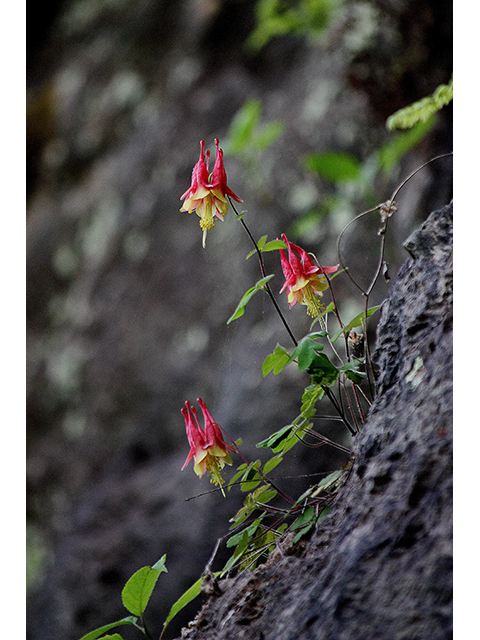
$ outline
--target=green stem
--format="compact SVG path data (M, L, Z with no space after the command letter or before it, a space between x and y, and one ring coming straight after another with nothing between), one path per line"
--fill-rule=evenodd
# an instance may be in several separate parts
M248 227L243 219L237 211L232 201L229 196L229 200L233 210L243 226L256 251L259 262L261 273L264 278L267 276L263 260L263 258L255 240ZM271 290L268 281L264 286L265 290L269 296L286 330L295 346L298 346L298 342L290 328Z

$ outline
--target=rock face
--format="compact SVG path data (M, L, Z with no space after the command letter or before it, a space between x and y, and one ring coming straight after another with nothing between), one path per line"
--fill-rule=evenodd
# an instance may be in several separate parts
M434 213L404 245L411 255L403 267L384 304L378 330L376 361L378 365L378 395L365 425L355 441L353 467L330 512L313 535L302 556L276 554L274 559L256 570L220 584L224 594L209 599L192 624L181 635L190 639L337 640L446 640L452 636L452 205Z

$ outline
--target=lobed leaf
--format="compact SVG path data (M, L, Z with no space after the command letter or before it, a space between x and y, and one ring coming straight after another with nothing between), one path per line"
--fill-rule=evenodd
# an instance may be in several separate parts
M270 373L273 370L274 375L277 375L291 360L291 355L280 345L278 343L273 353L267 356L262 365L262 373L264 377Z
M315 405L318 400L322 398L325 392L323 387L321 385L313 384L307 387L304 392L302 396L301 415L307 419L311 417L315 411Z

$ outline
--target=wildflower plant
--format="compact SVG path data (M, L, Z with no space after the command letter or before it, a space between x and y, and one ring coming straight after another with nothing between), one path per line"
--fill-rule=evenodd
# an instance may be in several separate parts
M256 241L245 221L245 211L239 213L233 201L242 202L227 186L222 151L216 138L216 171L221 180L212 175L203 190L198 190L194 169L191 188L201 199L207 197L212 184L221 184L221 212L223 217L230 205L254 246L247 258L257 254L262 277L246 291L227 323L235 321L242 317L251 298L261 290L268 295L293 345L288 349L279 343L262 364L262 375L277 374L293 362L306 376L308 381L301 398L299 415L289 424L284 426L257 444L257 448L270 450L272 455L266 462L244 460L238 444L228 446L216 426L217 440L213 445L213 421L204 404L199 400L205 419L205 433L190 417L188 400L183 410L190 449L185 466L191 458L195 459L194 471L201 477L209 471L212 479L226 497L220 470L231 461L231 454L238 454L242 460L227 486L227 492L237 488L246 494L243 505L231 519L231 532L225 536L232 555L219 575L224 575L235 569L252 569L290 533L294 544L311 531L321 519L327 515L334 495L351 467L349 461L311 486L299 497L287 495L278 485L270 473L282 463L285 455L300 442L312 447L330 446L350 456L349 448L324 436L314 428L318 403L324 398L330 402L339 420L352 437L359 433L375 394L375 377L368 342L368 320L380 307L369 305L370 296L380 276L386 273L384 254L387 228L390 217L397 211L396 196L405 183L424 165L412 173L395 191L390 199L355 217L341 232L338 242L339 265L323 266L316 256L288 239L285 233L268 242L266 235ZM368 288L362 288L350 273L342 255L341 242L350 225L364 216L376 212L379 216L379 261ZM298 304L305 306L312 323L308 334L297 340L271 289L270 282L274 275L266 272L263 253L277 251L285 280L278 294L286 293L289 310ZM361 293L365 302L363 311L345 324L342 320L332 281L344 272ZM186 191L187 200L181 210L187 210L195 199ZM338 325L335 332L330 331L329 319L333 315ZM202 164L204 145L202 140L200 164L204 177L207 173ZM325 302L323 296L328 294L331 301Z
M288 239L285 232L269 242L266 235L256 241L245 221L245 211L239 213L234 205L243 201L228 187L222 149L215 138L216 156L213 172L209 173L210 152L205 150L205 141L200 141L200 157L193 169L190 188L180 197L184 201L180 211L199 215L202 233L202 247L206 247L206 233L214 228L216 219L223 220L231 206L253 245L253 249L246 257L257 256L261 277L242 297L226 324L234 322L243 316L252 297L261 291L268 295L291 343L288 349L279 343L261 365L263 376L280 374L287 366L296 365L305 377L307 383L301 397L299 413L292 422L281 427L255 446L271 454L266 461L245 459L241 451L241 440L234 441L215 420L202 399L197 399L203 418L202 429L195 407L187 400L180 412L184 419L189 449L182 471L193 461L193 470L201 480L207 473L215 487L226 497L229 492L238 489L245 494L242 507L230 518L230 531L218 540L202 575L172 606L163 627L162 639L169 623L184 607L202 592L213 593L218 589L217 579L237 570L255 569L280 543L296 545L328 515L335 494L349 475L351 453L348 446L328 438L315 427L319 402L324 398L331 404L336 418L352 438L360 431L375 396L375 376L368 341L368 320L380 307L369 305L371 294L380 277L386 274L385 242L389 221L398 209L396 197L405 184L428 163L453 154L442 154L421 165L399 185L389 199L354 217L341 231L337 245L339 264L324 267L316 256ZM311 448L332 447L346 455L346 464L329 473L321 470L311 476L322 476L320 481L312 484L299 496L287 494L277 483L278 468L291 449L301 442ZM155 565L141 568L129 579L122 593L122 602L131 615L86 634L81 640L122 640L121 634L108 635L109 631L123 625L135 626L148 640L153 640L146 626L144 612L160 574L167 571L165 555ZM345 262L342 244L345 235L358 220L373 213L378 216L378 260L372 279L366 288L358 283ZM286 295L289 310L298 304L304 306L311 321L310 332L297 340L269 284L275 274L267 274L263 257L264 252L276 252L285 278L278 295ZM332 282L340 275L347 277L363 297L364 310L347 322L343 321ZM222 569L212 573L211 568L220 544L225 541L232 554ZM224 475L226 466L233 466L234 458L241 460L227 484ZM336 331L330 329L330 317L336 319Z

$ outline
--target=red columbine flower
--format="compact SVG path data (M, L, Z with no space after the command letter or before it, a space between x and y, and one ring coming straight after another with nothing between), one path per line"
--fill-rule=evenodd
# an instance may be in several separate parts
M215 217L223 221L224 217L228 210L229 204L226 195L239 202L243 202L227 185L227 178L223 162L223 151L219 147L219 141L215 138L216 152L216 158L212 174L210 175L208 170L210 151L204 152L205 141L200 142L201 147L199 159L192 172L192 180L190 188L181 196L181 200L185 200L180 211L196 212L200 219L200 225L203 231L202 243L205 248L206 232L215 226Z
M332 273L337 271L339 265L327 267L316 266L307 252L299 246L289 242L285 234L282 234L281 238L287 244L288 252L288 260L285 254L284 249L280 250L282 268L286 279L280 293L287 287L289 307L292 308L297 302L307 306L307 312L313 317L318 316L321 311L321 306L316 296L322 297L322 291L327 289L328 285L324 274Z
M211 481L222 489L223 479L220 474L225 464L232 465L231 457L228 450L233 451L235 450L224 442L221 431L218 425L213 419L202 399L198 397L197 401L201 408L204 419L205 430L200 428L195 408L186 400L186 409L180 410L185 420L187 436L190 446L190 451L181 470L186 467L190 460L194 457L194 471L201 479L207 471L211 474Z

